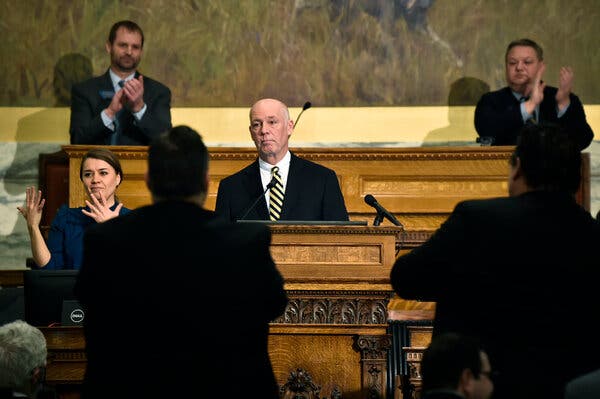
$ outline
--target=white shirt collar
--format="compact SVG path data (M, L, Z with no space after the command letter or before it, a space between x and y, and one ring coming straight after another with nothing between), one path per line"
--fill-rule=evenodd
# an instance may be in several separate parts
M511 89L511 91L514 97L519 101L521 101L521 98L526 96L523 95L523 94L516 92Z
M111 80L113 84L113 88L115 92L115 93L121 89L122 88L118 85L119 81L123 80L128 81L134 78L135 76L135 72L129 75L124 79L123 79L113 72L113 70L109 68L109 73Z
M260 158L258 159L261 178L263 187L264 189L271 180L271 169L275 166L279 166L279 173L282 178L284 188L284 192L287 184L287 180L289 171L291 158L291 154L289 150L288 150L284 157L275 165L271 165Z

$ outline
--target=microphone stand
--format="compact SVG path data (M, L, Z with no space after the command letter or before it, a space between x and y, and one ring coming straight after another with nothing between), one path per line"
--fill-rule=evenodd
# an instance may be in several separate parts
M251 210L253 210L259 201L263 198L267 191L276 185L276 181L274 177L267 185L264 191L256 199L239 220L243 220L247 217Z
M379 226L383 220L384 217L382 213L378 211L375 217L373 222L373 226Z

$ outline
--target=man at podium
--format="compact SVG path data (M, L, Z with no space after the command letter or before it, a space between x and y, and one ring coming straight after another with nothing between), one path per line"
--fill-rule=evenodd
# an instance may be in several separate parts
M294 129L294 122L290 117L288 108L284 103L276 99L265 98L258 101L251 107L249 130L258 152L258 159L247 167L221 181L218 190L215 212L221 217L232 221L241 220L265 220L348 221L349 219L341 189L334 171L321 165L302 159L289 151L288 141Z

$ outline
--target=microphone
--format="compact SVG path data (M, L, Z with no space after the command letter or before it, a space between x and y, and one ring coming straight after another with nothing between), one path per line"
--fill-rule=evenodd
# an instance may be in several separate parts
M276 185L276 181L274 177L273 177L269 183L267 185L265 189L256 199L252 204L246 211L243 216L239 219L237 220L244 220L250 212L251 210L255 208L260 199L264 196L266 192Z
M301 111L296 119L296 120L294 124L294 129L296 128L299 120L304 111L310 108L311 108L312 105L311 102L307 101L308 102L305 102Z
M377 210L378 218L377 216L374 223L375 227L379 225L381 221L381 217L385 217L392 223L397 226L403 227L402 223L399 222L394 215L387 210L381 205L377 201L371 194L367 194L364 199L365 203L371 206Z

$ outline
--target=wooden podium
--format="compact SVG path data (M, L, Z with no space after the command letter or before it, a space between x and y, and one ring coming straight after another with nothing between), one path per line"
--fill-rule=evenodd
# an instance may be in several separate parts
M394 294L389 282L389 275L402 239L403 231L400 227L334 226L313 226L273 225L272 255L285 281L285 287L290 300L284 315L271 324L269 342L270 354L276 377L283 389L283 398L292 397L296 394L307 393L315 395L305 397L335 397L340 394L344 398L386 397L388 353L392 343L387 331L388 303Z
M291 225L280 224L270 226L273 232L271 250L278 268L284 277L289 303L283 315L270 325L269 351L276 378L282 389L282 398L292 398L299 394L313 395L306 398L335 397L341 395L346 399L385 398L388 385L387 376L388 350L391 346L391 338L387 333L388 303L393 294L389 281L389 273L402 240L403 229L393 226ZM76 396L85 371L85 346L82 327L41 328L47 338L49 355L47 382L56 386L63 397ZM246 312L240 297L240 309L230 309L234 319L236 312Z

